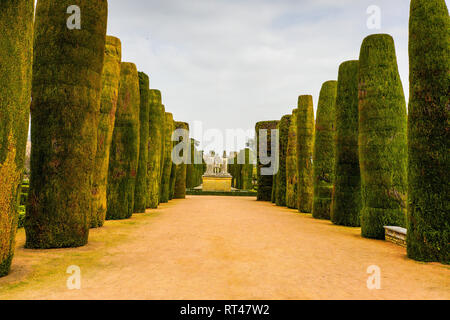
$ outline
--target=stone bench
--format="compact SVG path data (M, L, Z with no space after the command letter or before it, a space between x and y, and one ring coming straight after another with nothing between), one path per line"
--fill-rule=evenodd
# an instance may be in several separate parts
M384 227L385 231L385 240L401 246L406 248L406 241L407 229L401 227L393 226L386 226Z

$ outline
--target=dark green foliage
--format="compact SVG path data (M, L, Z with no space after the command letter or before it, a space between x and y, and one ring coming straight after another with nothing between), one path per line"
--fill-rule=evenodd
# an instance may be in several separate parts
M335 124L335 108L337 88L337 81L328 81L323 84L321 91L318 104L317 115L315 130L315 137L313 163L314 169L314 194L313 211L312 216L317 219L330 219L330 209L334 177L334 146Z
M139 139L139 156L138 169L136 178L134 202L134 213L145 213L147 205L148 193L147 177L148 163L148 154L149 132L149 77L145 73L139 72L140 106L140 111L139 126L140 130Z
M271 131L277 128L278 121L266 121L262 122L258 122L255 127L256 135L257 139L257 178L258 190L257 201L271 201L273 181L273 175L265 175L261 174L261 169L264 167L270 167L270 165L263 165L260 160L260 148L259 146L260 130L267 130L267 156L271 156Z
M272 187L271 202L275 204L276 202L277 186L277 177L278 173L274 175L272 181ZM278 160L277 161L278 163ZM278 167L278 164L277 165Z
M148 191L147 208L156 209L159 203L160 189L162 156L163 152L164 123L165 119L165 113L164 108L161 103L161 92L158 90L149 90L149 128L148 151L147 181Z
M163 180L164 167L165 155L165 144L166 138L165 134L166 130L166 112L165 107L166 106L162 105L162 113L163 111L162 120L162 124L161 145L161 158L160 171L159 198L159 203L161 203L162 186Z
M183 161L178 166L177 164L173 199L185 199L186 195L186 186L187 162L189 162L190 155L183 152L185 151L180 151L179 156ZM184 144L184 149L190 149L189 131L189 127L188 123L182 122L175 122L175 130L183 130L183 136L179 138L179 140L175 142L176 145L180 144Z
M286 207L293 209L298 209L298 173L297 166L298 168L297 157L297 117L298 109L293 109L289 130L288 143L286 154Z
M313 197L313 155L314 133L314 113L312 96L308 95L299 96L298 102L297 123L297 154L298 186L298 210L302 213L312 213Z
M359 152L362 188L363 207L361 213L362 236L369 238L384 239L385 232L383 226L405 226L407 183L407 130L406 105L402 85L398 71L394 42L391 36L383 34L368 36L363 42L360 55L359 92Z
M164 159L163 172L161 184L161 191L160 203L167 203L169 200L171 188L171 184L172 160L171 158L172 146L173 145L171 139L174 128L173 114L165 112L165 121L164 144Z
M93 202L90 223L91 227L95 228L103 226L106 217L107 205L107 182L109 163L110 150L114 128L119 88L121 63L121 43L118 38L107 36L106 38L105 55L102 76L102 84L101 103L98 128L97 131L97 146L94 175L92 196Z
M346 226L356 227L360 226L361 196L361 182L359 162L358 135L358 92L359 70L359 60L343 62L339 69L336 103L335 109L336 129L334 147L335 162L334 171L334 180L331 210L331 220L334 224Z
M29 120L29 107L31 91L31 76L34 0L26 0L6 1L0 1L0 28L1 32L0 39L0 277L5 276L9 273L12 259L14 254L16 229L18 220L18 199L21 193L20 186L24 164L24 160Z
M241 179L242 183L242 189L247 191L253 189L253 161L254 157L249 148L245 148L245 149L241 151L240 155L242 159Z
M133 213L135 188L139 157L139 129L140 103L139 78L136 65L129 63L121 63L121 74L115 124L110 153L110 158L108 178L107 195L108 206L106 220L118 220L130 218Z
M197 150L196 151L195 141L194 139L190 139L190 161L187 165L186 172L186 187L190 189L194 188L197 186L196 171L196 167L194 162Z
M450 162L449 158L450 142L449 117L450 67L450 21L445 0L411 0L410 33L409 51L410 57L410 94L408 132L409 144L409 169L408 176L409 180L408 199L408 231L407 244L409 257L421 261L435 261L450 264L450 199L448 193L450 189Z
M291 122L292 116L290 115L285 115L281 120L278 125L279 133L279 168L278 172L276 176L277 183L276 192L276 206L286 206L286 194L287 172L286 168L287 158L287 152L289 140L289 130Z
M92 198L93 177L97 145L97 132L100 108L102 84L102 74L105 50L107 19L107 1L40 0L37 5L35 24L34 55L31 116L31 138L32 144L30 190L25 226L27 238L26 248L54 248L83 246L87 244L93 203ZM81 30L68 30L67 25L67 8L76 3L84 13Z

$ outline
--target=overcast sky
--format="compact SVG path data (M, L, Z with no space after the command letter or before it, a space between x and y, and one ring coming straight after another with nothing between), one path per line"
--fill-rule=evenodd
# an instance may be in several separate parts
M323 82L337 78L339 64L345 60L358 59L360 46L364 37L373 33L389 33L395 38L399 67L406 95L408 97L408 34L409 0L187 0L109 0L108 34L116 36L122 40L123 60L136 63L139 70L149 74L151 88L161 89L166 110L174 114L175 120L188 122L193 126L195 121L201 121L204 129L253 129L256 122L264 120L279 120L284 114L289 114L296 105L298 94L312 94L316 108L320 89ZM367 7L377 5L381 10L381 30L370 30L367 26ZM199 133L194 137L201 140Z

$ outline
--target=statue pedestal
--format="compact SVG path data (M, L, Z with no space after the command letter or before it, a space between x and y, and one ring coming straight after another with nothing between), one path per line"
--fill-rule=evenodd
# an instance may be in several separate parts
M208 192L231 192L231 186L232 178L230 175L226 175L222 176L218 175L214 176L204 175L203 178L203 186L202 190Z

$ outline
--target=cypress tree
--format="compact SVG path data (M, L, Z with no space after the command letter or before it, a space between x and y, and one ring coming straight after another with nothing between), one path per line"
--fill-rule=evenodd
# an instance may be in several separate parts
M110 153L110 159L108 175L107 196L108 204L106 218L108 220L118 220L130 218L133 215L136 178L139 160L140 104L139 77L135 63L121 63L121 74L115 124Z
M298 173L297 166L298 168L297 157L297 118L298 108L293 110L289 129L288 144L286 154L286 204L288 208L294 209L298 209L298 197L297 193L298 189Z
M265 150L260 150L259 142L260 136L260 130L267 130L267 156L270 156L272 151L271 148L271 135L272 130L276 130L278 121L266 121L262 122L258 122L255 127L257 142L257 186L258 184L257 199L259 201L271 201L272 190L273 182L273 175L261 174L262 168L266 167L270 167L270 164L265 164L261 163L260 153ZM263 133L261 131L261 136ZM271 165L274 166L274 164Z
M435 261L450 264L450 202L448 194L450 187L450 162L449 158L450 142L449 120L450 56L450 20L445 0L411 0L409 27L410 92L408 131L409 150L408 191L408 224L407 247L408 257L421 261Z
M48 0L40 0L37 5L35 21L34 55L31 116L31 138L32 142L30 192L25 225L27 238L25 247L42 249L47 248L77 247L87 244L90 225L90 218L92 211L92 191L97 145L97 131L99 118L102 86L102 74L104 59L108 8L107 1L77 1L82 13L83 25L80 30L70 30L67 26L67 8L75 2L69 0L52 1Z
M195 141L191 137L190 142L190 163L187 164L186 173L186 187L190 189L196 187L196 176L195 169L196 169L194 161L195 159L196 154Z
M20 188L25 159L24 158L28 133L32 70L32 51L34 0L17 0L15 1L0 1L0 25L2 34L0 36L0 158L0 277L5 276L9 273L15 247L15 239L18 217L18 202L21 192Z
M287 161L287 152L289 140L289 130L291 122L292 116L290 115L286 115L282 117L280 123L278 124L279 132L279 168L278 173L276 176L277 181L276 198L276 206L286 206L287 190L287 171L286 167Z
M109 163L110 149L114 127L118 96L120 76L121 60L121 43L118 38L107 36L106 38L105 55L102 76L102 85L101 102L99 122L97 132L97 150L96 154L93 187L93 205L91 219L91 228L103 227L107 209L107 182Z
M163 172L161 186L161 194L160 203L166 203L169 201L170 191L171 190L170 185L172 166L171 151L172 153L172 143L171 139L173 130L173 114L165 112L165 121L164 144L164 159Z
M186 190L187 164L190 158L190 154L185 154L183 150L179 153L179 157L181 157L182 163L178 164L176 170L175 183L174 190L174 194L173 199L185 199L186 195ZM175 130L184 130L182 137L179 137L179 140L174 143L176 144L182 144L185 149L190 149L189 131L189 127L188 123L182 122L175 122Z
M253 180L252 182L253 174L253 159L250 148L245 148L242 152L243 162L241 175L242 177L242 186L243 190L252 190L253 188Z
M139 121L140 125L139 126L140 130L139 135L139 154L138 169L136 178L134 202L134 212L139 213L145 213L147 205L148 195L147 175L148 167L149 127L149 76L142 72L138 72L139 79L140 101Z
M297 139L298 193L298 210L302 213L312 213L313 197L313 163L314 127L314 113L312 96L308 95L299 96L298 102L297 123Z
M334 173L335 175L333 189L331 211L331 221L337 225L356 227L360 227L361 195L361 181L359 161L358 134L358 92L359 70L359 60L343 62L340 66L339 71L337 93L335 110L336 128L334 147L335 160Z
M321 91L318 104L317 115L315 130L315 137L313 162L314 170L314 194L313 211L312 216L317 219L330 219L330 209L332 194L334 175L334 145L335 123L335 108L337 89L337 81L328 81L323 84Z
M158 90L149 90L149 128L148 151L147 179L148 191L147 208L156 209L159 203L161 171L163 140L163 135L165 112L161 102L161 92Z
M161 203L162 186L163 182L164 165L165 157L165 143L166 135L165 137L166 127L166 112L165 107L166 106L162 105L162 113L163 111L162 118L162 124L161 145L161 157L160 172L160 176L159 193L160 193L158 202Z
M368 36L363 42L360 55L359 94L359 153L361 174L363 207L361 213L362 236L369 238L384 239L385 235L384 226L390 225L399 226L405 226L407 182L407 130L406 105L402 85L398 71L394 42L391 36L383 34Z

